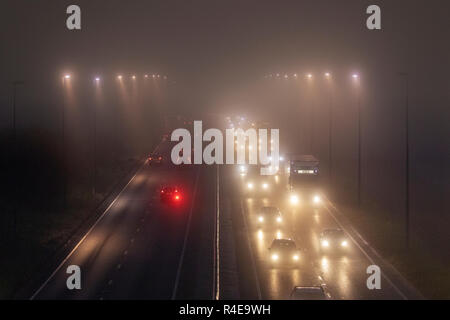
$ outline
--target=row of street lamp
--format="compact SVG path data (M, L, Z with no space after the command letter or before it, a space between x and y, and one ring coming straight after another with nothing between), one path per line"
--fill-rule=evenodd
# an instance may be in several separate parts
M289 79L294 79L296 80L302 77L298 73L290 74L292 75L285 73L286 74L277 73L275 74L269 74L264 76L265 79L284 79L288 80ZM333 75L329 72L323 72L323 77L327 79L331 79ZM306 73L305 75L304 73L304 78L309 79L313 79L314 77L315 76L311 73ZM358 73L351 73L351 78L356 80L360 77Z
M169 76L157 74L144 74L143 77L145 79L150 79L148 78L157 79L161 79L167 80ZM63 75L63 79L66 80L70 80L72 77L73 76L69 73L67 73ZM118 74L116 77L116 79L121 81L122 80L126 78L121 74ZM101 77L99 76L95 76L94 79L94 81L98 83L99 82L101 81ZM136 81L137 77L136 75L132 75L128 77L131 79Z

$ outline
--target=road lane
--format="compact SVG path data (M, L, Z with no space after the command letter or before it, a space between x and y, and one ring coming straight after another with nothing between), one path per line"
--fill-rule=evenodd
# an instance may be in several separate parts
M340 228L335 219L330 213L330 208L322 204L315 208L308 204L300 202L298 206L292 207L288 201L285 176L281 175L276 180L272 177L270 192L257 192L249 193L245 191L247 181L254 180L254 177L242 177L238 175L236 167L229 167L224 175L230 177L223 182L231 185L223 186L229 192L228 196L242 203L242 210L234 212L233 218L241 224L246 220L247 226L246 230L249 234L251 254L255 261L257 277L263 299L286 299L294 286L304 286L325 284L333 299L402 299L406 296L384 274L382 278L382 290L368 290L366 283L367 277L366 268L373 263L366 253L354 243L350 242L349 252L323 252L319 245L319 235L325 228ZM299 268L285 267L272 267L270 260L268 249L274 238L292 238L301 250ZM283 214L283 223L273 228L259 227L257 220L259 209L263 206L278 206ZM250 286L254 285L245 279L251 272L241 269L239 279L243 290L250 291ZM247 268L251 268L251 264L247 264ZM238 259L244 259L241 254Z
M167 164L160 166L146 165L141 168L90 232L79 244L49 279L32 298L39 299L170 299L173 292L182 250L186 239L187 222L192 208L194 208L191 228L197 232L209 229L213 230L213 224L209 225L210 221L198 218L204 211L209 210L214 214L214 205L210 208L208 202L203 203L202 197L194 199L196 180L200 179L202 183L196 193L200 194L214 188L213 182L202 172L202 168L191 166L183 169ZM185 279L184 268L194 259L196 264L201 263L205 265L212 262L210 252L197 242L204 240L191 235L182 266L181 267L182 275L180 281L184 287L197 288L192 283L192 278ZM183 190L183 203L178 207L162 204L159 200L160 186L174 183ZM82 283L82 290L68 290L66 286L66 270L69 265L77 265L81 267ZM170 145L166 142L160 151L170 160ZM192 245L200 250L204 250L193 256ZM205 291L210 297L211 289L199 287ZM190 290L183 290L184 294L190 295ZM204 278L212 283L213 279ZM197 210L200 206L204 210Z

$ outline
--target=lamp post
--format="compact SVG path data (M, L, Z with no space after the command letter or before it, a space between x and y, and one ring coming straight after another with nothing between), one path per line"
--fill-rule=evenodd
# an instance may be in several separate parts
M409 201L410 193L410 184L409 153L409 74L405 72L400 72L399 75L405 79L405 239L406 249L408 250L410 246L410 199Z
M17 176L17 143L16 114L16 103L17 87L24 84L24 81L18 80L12 82L13 87L12 106L12 116L13 138L13 158L14 176ZM13 178L13 218L13 230L15 236L17 232L17 219L18 187L17 179Z
M361 205L361 116L360 95L360 86L359 75L357 74L353 74L352 77L356 83L357 87L357 103L358 125L358 162L357 183L357 191L358 207L362 206Z
M61 124L62 132L63 164L64 175L63 180L63 210L66 210L67 206L67 180L68 176L67 169L68 171L67 164L67 159L65 141L65 102L63 102L61 113ZM63 77L63 84L64 86L69 82L71 78L71 74L65 74Z
M332 139L333 119L333 89L331 83L331 74L328 72L325 73L325 78L329 83L330 96L329 109L329 136L328 143L329 151L328 149L329 161L329 174L330 186L331 188L332 180Z

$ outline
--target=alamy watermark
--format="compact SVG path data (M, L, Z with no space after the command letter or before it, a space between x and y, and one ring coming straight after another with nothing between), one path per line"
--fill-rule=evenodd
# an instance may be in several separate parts
M202 121L194 121L193 146L193 162L192 159L192 137L190 131L184 128L180 128L173 131L171 137L171 141L180 142L174 146L171 152L171 160L175 165L188 164L192 164L199 165L204 163L208 165L215 164L237 164L241 165L246 164L246 159L248 155L249 164L254 165L261 165L260 171L261 175L273 175L278 171L279 163L279 129L270 129L270 142L269 144L268 129L258 129L250 128L245 131L242 129L226 129L225 138L225 149L224 146L224 138L222 133L219 129L211 128L202 133ZM203 150L203 142L209 142L209 143ZM225 160L224 157L224 148L225 150ZM270 145L270 154L268 154L269 150Z

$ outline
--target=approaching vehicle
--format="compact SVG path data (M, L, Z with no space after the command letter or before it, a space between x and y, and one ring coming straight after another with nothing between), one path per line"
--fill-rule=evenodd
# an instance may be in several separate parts
M294 155L290 156L289 165L289 188L291 191L290 201L292 205L298 204L301 198L302 202L316 206L321 203L321 198L319 194L319 160L311 155Z
M348 238L344 232L340 229L325 229L320 235L320 246L322 250L344 250L348 248L349 246L349 242Z
M261 208L257 219L258 225L263 226L274 226L279 225L283 222L280 210L276 207L266 206Z
M271 247L269 248L272 265L287 264L296 264L300 259L300 251L297 247L295 243L292 239L275 239L272 243Z
M163 159L162 155L158 154L153 154L148 157L148 162L150 165L155 164L162 164L163 160Z
M172 203L177 204L175 203L180 203L182 199L182 195L178 188L176 187L163 187L160 191L160 198L161 202L166 203Z
M296 286L292 291L290 295L290 300L327 300L331 297L327 294L323 286L316 286L306 287Z

